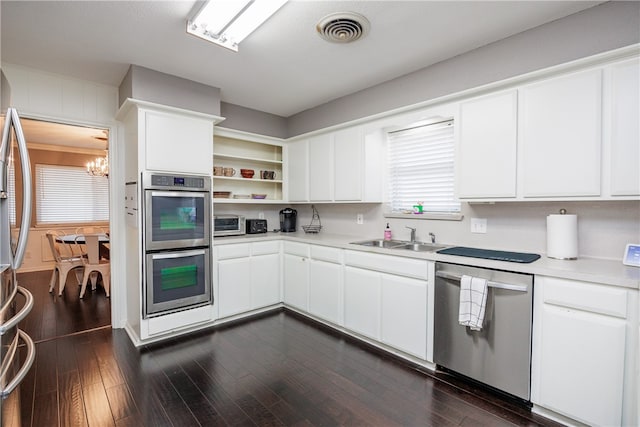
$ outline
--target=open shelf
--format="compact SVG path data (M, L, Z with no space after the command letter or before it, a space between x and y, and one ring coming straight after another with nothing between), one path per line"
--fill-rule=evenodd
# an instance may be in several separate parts
M232 137L233 133L228 130L224 136L214 135L214 151L213 160L214 166L226 168L233 168L236 173L232 176L213 175L213 182L214 191L231 191L231 198L214 198L214 203L231 203L254 204L282 203L283 195L283 145L276 142L263 141L258 139L254 140L250 135L238 134L237 138ZM239 195L266 194L266 199L253 199L249 198L233 199L234 194ZM254 169L254 178L242 178L240 169ZM260 179L261 171L273 171L276 179Z

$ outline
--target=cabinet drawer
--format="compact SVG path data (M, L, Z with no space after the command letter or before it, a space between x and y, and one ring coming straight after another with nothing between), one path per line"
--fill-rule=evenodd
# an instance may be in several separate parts
M618 317L623 319L627 317L627 291L621 288L617 288L601 285L548 277L536 277L536 288L543 293L543 299L544 303L556 305Z
M345 264L348 265L399 275L424 279L428 279L428 266L429 262L425 260L420 260L389 255L374 254L347 250L345 253Z
M318 246L312 245L310 249L311 257L313 259L325 261L340 264L342 263L342 250L340 249L323 246Z
M255 242L251 244L251 251L252 255L260 255L275 254L279 253L280 249L280 241L266 241L264 242Z
M309 245L307 244L292 242L284 242L284 252L288 254L301 256L302 257L309 257Z
M221 245L216 247L218 260L236 258L249 257L250 253L250 247L248 243L240 244Z

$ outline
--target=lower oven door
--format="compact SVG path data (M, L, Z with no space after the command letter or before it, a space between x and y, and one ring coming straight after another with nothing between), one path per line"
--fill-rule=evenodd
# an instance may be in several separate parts
M210 304L212 300L211 283L211 265L209 248L193 249L147 253L145 268L146 273L144 317L152 317L193 307Z

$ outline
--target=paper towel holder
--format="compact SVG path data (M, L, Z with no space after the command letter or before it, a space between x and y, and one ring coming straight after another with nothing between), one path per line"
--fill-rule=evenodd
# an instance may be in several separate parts
M578 255L578 240L577 219L577 215L567 215L567 210L563 208L559 210L559 214L552 214L547 217L547 257L562 260L576 260Z

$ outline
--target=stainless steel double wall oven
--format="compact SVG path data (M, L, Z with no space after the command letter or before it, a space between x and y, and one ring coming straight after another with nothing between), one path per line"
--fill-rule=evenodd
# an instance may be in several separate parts
M159 172L147 172L142 175L145 213L143 217L144 275L143 318L152 317L212 303L211 277L211 180L209 176L170 174Z

